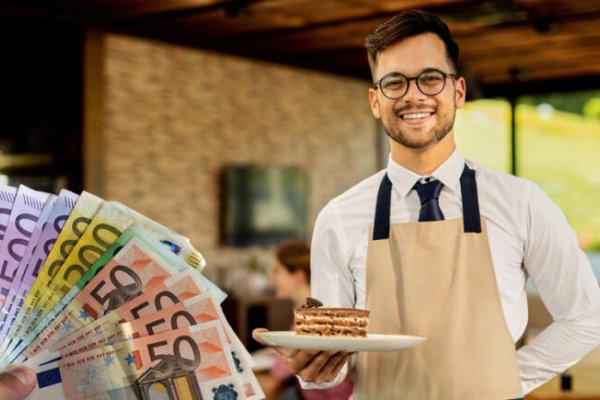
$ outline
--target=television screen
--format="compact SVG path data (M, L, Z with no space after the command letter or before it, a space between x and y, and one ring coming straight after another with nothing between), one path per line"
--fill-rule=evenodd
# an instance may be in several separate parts
M308 188L308 177L306 172L296 167L254 166L247 165L243 166L235 165L224 167L222 175L222 244L236 246L263 245L274 244L289 238L306 239Z

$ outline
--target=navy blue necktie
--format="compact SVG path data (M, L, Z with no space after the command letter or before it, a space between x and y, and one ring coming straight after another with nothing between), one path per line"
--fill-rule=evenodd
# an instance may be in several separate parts
M443 182L436 180L424 184L417 182L414 187L419 196L421 205L419 216L419 222L424 221L431 221L444 220L444 216L439 206L439 196L443 186Z

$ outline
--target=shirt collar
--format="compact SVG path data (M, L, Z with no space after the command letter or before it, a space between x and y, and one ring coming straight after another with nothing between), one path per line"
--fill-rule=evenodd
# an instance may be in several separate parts
M442 182L446 188L455 191L460 190L459 181L464 167L465 161L456 147L451 156L434 171L431 175L423 176L417 174L407 169L394 161L390 154L388 160L386 171L394 187L402 196L406 197L410 192L416 183L421 179L428 177L432 177Z

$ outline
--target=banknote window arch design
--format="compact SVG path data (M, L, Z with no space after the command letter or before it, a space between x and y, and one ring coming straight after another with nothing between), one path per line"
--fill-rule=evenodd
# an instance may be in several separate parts
M154 367L149 369L136 380L136 385L142 400L171 400L194 399L203 399L197 379L194 372L182 369L177 365L169 375L170 376L164 377L164 371L176 364L174 356L170 355ZM191 362L193 360L186 360Z

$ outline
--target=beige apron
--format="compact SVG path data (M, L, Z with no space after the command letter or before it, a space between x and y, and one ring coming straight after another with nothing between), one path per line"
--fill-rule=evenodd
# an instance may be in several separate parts
M427 340L415 348L403 351L359 353L354 394L354 399L461 400L496 400L520 398L522 394L517 367L515 346L504 318L490 253L485 225L480 218L474 172L466 166L461 178L464 219L389 225L389 203L391 183L386 175L379 194L375 225L371 232L368 248L366 284L366 308L371 310L369 333L401 334L425 336ZM384 187L386 179L389 187Z

